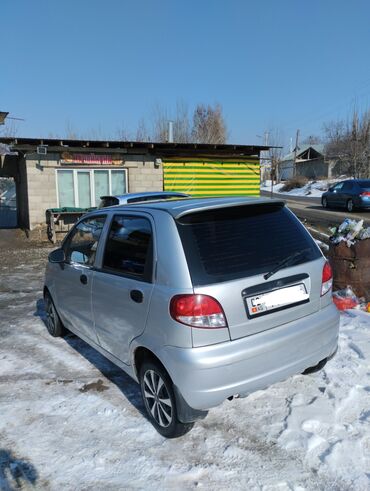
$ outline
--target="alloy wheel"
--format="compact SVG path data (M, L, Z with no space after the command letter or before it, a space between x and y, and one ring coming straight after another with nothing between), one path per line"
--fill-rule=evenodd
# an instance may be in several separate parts
M144 401L149 411L156 422L161 427L166 428L171 424L173 417L173 410L172 403L169 392L164 381L160 375L153 370L147 370L144 375L143 380L144 385L143 389Z
M46 312L46 323L49 331L52 332L55 330L55 313L54 308L52 302L50 298L46 298L46 304L45 308Z
M347 210L348 212L352 212L354 207L353 202L352 200L348 200L347 205Z

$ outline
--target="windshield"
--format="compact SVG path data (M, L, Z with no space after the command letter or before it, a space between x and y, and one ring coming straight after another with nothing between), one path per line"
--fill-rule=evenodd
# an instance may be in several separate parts
M321 257L321 253L313 240L306 230L294 216L281 204L273 203L233 207L206 211L186 215L177 221L177 225L186 255L193 284L199 286L237 279L271 271L280 263L290 256L305 250L305 254L296 254L294 264L301 264Z

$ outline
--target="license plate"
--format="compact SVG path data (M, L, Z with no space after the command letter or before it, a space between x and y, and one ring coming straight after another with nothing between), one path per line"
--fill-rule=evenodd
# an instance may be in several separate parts
M284 307L302 302L308 300L309 296L306 289L305 285L302 283L300 284L276 290L251 297L247 297L246 301L248 313L251 317L272 311Z

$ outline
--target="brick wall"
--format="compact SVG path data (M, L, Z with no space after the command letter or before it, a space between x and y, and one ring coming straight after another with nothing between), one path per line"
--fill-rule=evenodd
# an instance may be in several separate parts
M162 165L158 167L155 167L154 161L147 161L128 161L125 163L125 167L129 167L128 176L128 182L129 192L133 193L151 191L163 191L163 170Z
M58 165L58 156L48 155L47 159L43 156L34 155L27 158L27 173L28 195L29 221L31 230L36 226L40 224L45 224L45 210L57 206L57 199L56 186L55 169Z
M60 167L58 154L49 154L46 156L40 156L36 154L27 156L27 174L28 196L29 223L31 230L40 224L45 225L45 209L57 207L56 169ZM156 167L154 163L154 158L151 160L143 160L143 157L135 156L124 162L122 168L127 169L128 177L128 192L163 191L163 170L162 166ZM76 168L72 164L70 168ZM98 167L101 169L105 167Z

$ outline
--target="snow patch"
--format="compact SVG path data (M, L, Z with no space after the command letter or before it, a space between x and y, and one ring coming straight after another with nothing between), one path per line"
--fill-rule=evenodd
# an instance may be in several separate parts
M0 252L0 282L11 291L22 291L26 293L0 300L0 393L1 415L0 489L19 487L50 490L71 489L150 489L154 490L193 489L229 489L254 491L365 490L370 489L370 315L359 311L349 311L341 315L341 321L338 353L321 372L307 376L299 375L242 399L228 401L210 411L207 418L196 423L192 431L180 439L164 440L146 419L138 385L125 374L78 338L54 339L47 334L43 321L42 283L43 267L48 250L28 250L24 257L23 269L19 270L19 254Z

